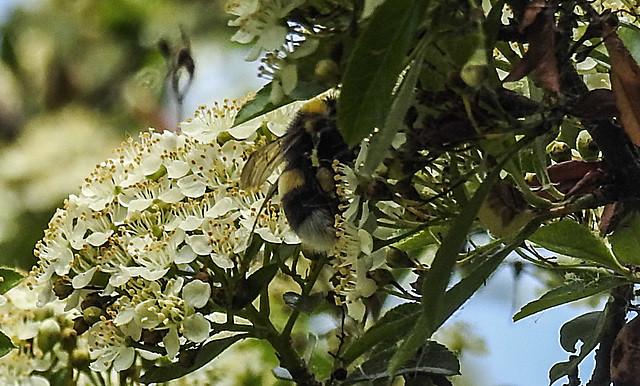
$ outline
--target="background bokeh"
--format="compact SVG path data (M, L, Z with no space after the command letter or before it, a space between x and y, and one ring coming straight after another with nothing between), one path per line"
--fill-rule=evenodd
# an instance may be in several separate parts
M0 264L28 269L34 263L33 246L42 235L48 221L67 196L75 192L85 176L124 140L151 126L157 129L174 129L178 121L191 115L197 106L228 98L237 98L258 90L265 80L258 77L258 62L244 62L248 49L229 42L233 30L227 27L223 1L199 0L109 0L0 0L1 47L0 76L0 234ZM585 303L557 308L513 324L511 317L523 304L539 296L547 287L549 279L529 267L519 273L508 263L446 325L438 339L461 351L464 378L456 379L457 385L496 386L534 386L548 384L547 370L556 362L568 359L558 343L558 331L563 323L597 305ZM185 46L182 34L187 37L196 66L196 75L184 101L183 117L165 87L166 64L157 47L158 40L165 39L174 50ZM310 321L312 330L322 331L324 322L320 318ZM261 377L249 377L241 384L259 384ZM238 360L218 358L226 366ZM253 346L247 346L244 361ZM585 360L587 367L594 361Z

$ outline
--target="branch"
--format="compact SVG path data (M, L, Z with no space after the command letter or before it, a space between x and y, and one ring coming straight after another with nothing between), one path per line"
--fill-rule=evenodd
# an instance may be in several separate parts
M594 371L590 380L586 386L608 385L611 381L610 374L611 350L615 339L618 333L625 323L626 312L630 300L633 296L633 285L626 285L620 287L614 288L611 293L611 298L607 304L606 313L606 319L602 334L599 347L596 351L595 359L596 363Z

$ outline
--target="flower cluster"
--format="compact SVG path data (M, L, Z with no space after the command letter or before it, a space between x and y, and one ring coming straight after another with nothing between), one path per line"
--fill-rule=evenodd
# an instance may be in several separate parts
M137 354L128 342L159 343L160 349L153 353L137 350L146 358L160 355L174 361L182 345L202 343L210 337L211 301L212 284L203 271L234 269L254 270L258 264L241 260L253 230L267 242L297 244L299 240L289 227L278 201L272 198L258 218L269 187L254 191L241 190L238 185L242 168L248 156L261 143L255 130L264 126L281 135L284 124L280 121L294 105L232 128L232 122L239 108L239 102L229 102L210 109L200 108L193 119L182 124L180 134L168 131L141 133L139 141L128 140L117 152L115 157L98 165L83 185L79 195L71 195L53 217L43 239L35 249L40 263L30 272L39 291L39 304L44 305L58 298L66 300L68 310L74 308L83 314L75 320L78 332L88 331L91 349L92 369L102 371L112 366L119 371L132 366Z
M0 307L0 325L3 333L7 335L16 348L0 359L0 383L11 385L49 385L48 376L59 371L63 368L77 368L82 367L81 359L86 349L76 338L74 332L71 328L74 312L64 312L64 306L62 301L53 302L42 308L36 307L36 294L29 290L25 281L10 290L1 297L3 303Z

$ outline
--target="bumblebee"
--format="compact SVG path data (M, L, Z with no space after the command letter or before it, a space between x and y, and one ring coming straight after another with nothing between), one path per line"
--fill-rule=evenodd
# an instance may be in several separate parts
M250 156L242 170L240 186L246 189L258 187L284 162L285 168L278 180L278 189L285 214L291 227L300 238L304 247L319 252L330 252L336 241L334 222L335 216L338 212L339 201L336 197L334 175L332 164L335 159L342 163L351 163L354 158L353 152L344 141L337 127L336 120L336 98L313 98L301 108L292 121L284 135L259 149Z

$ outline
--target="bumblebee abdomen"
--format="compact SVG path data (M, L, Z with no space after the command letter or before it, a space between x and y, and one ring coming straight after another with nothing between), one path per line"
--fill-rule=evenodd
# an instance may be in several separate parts
M336 240L334 224L334 217L338 209L336 200L325 193L311 173L306 173L301 169L293 168L285 171L281 176L279 182L279 189L281 196L281 202L290 225L302 241L304 245L315 250L330 252Z

